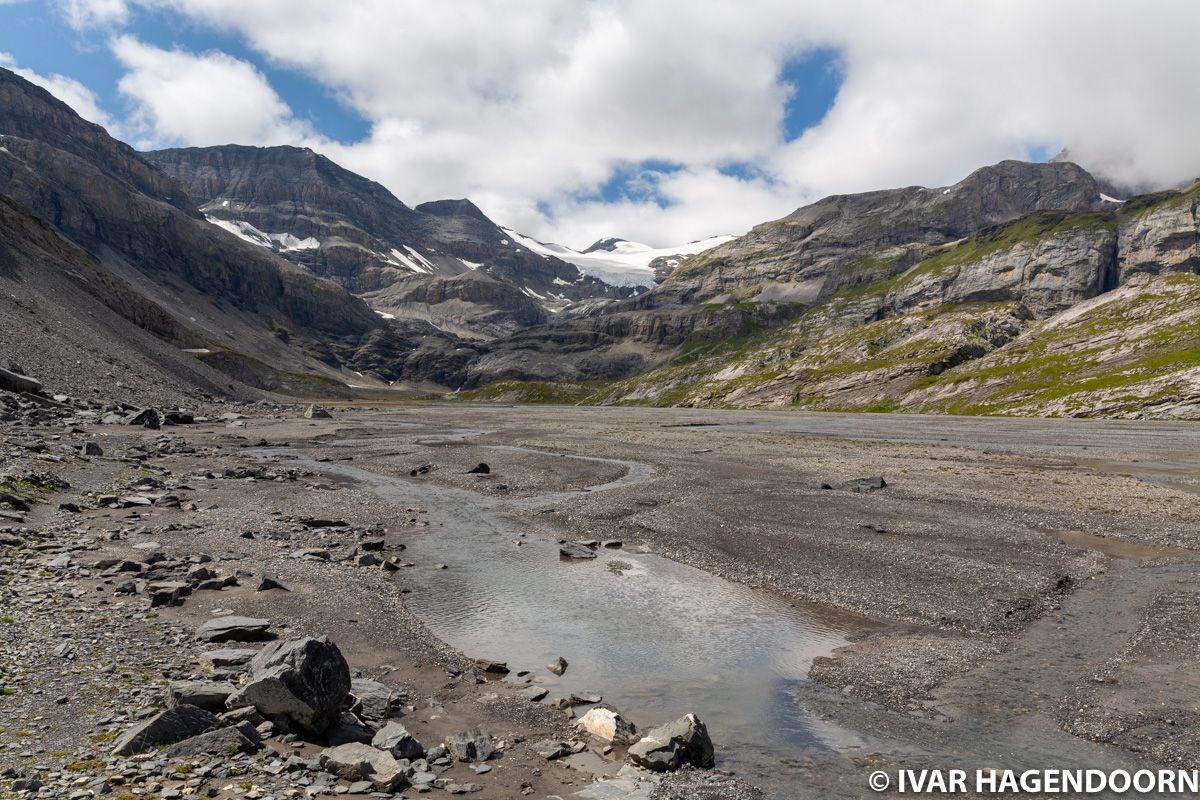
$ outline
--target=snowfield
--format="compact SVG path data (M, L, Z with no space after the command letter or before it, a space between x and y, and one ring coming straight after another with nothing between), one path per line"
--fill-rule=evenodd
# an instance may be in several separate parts
M585 253L557 244L540 242L510 229L502 228L514 240L530 250L544 257L556 257L574 265L582 272L615 286L651 287L655 286L655 276L650 264L659 257L686 256L698 254L736 238L732 235L721 235L673 247L655 248L643 244L621 240L616 242L613 251L599 250Z

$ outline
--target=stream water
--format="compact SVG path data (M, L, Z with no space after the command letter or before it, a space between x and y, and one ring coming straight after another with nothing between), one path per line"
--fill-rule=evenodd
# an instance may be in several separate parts
M494 499L470 491L379 474L344 463L319 463L305 455L278 451L271 454L317 471L355 480L398 507L417 505L427 510L428 530L410 540L405 557L419 565L404 574L413 590L406 602L435 635L469 655L506 661L514 671L528 668L553 696L593 690L645 728L694 711L706 722L727 767L760 765L765 752L785 757L804 747L842 747L855 742L845 731L800 713L788 691L805 677L812 660L845 643L843 625L836 619L656 555L601 548L594 560L568 561L559 557L557 543L503 512ZM592 493L650 479L653 469L630 463L624 478L589 489ZM523 499L521 506L566 502L574 492ZM556 677L543 666L559 655L571 665L563 677Z

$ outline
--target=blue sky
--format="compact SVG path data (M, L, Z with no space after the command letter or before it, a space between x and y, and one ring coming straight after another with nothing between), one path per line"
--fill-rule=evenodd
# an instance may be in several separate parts
M580 247L613 234L661 247L716 234L738 233L829 194L911 185L945 186L983 165L1007 158L1045 159L1065 146L1085 167L1133 187L1172 186L1200 174L1200 104L1184 103L1200 63L1191 33L1200 28L1200 5L1168 0L1135 10L1116 0L981 0L968 4L950 0L757 0L732 5L725 0L437 0L11 0L0 0L0 55L9 64L139 148L237 143L305 145L388 187L406 203L468 196L497 221L544 240Z

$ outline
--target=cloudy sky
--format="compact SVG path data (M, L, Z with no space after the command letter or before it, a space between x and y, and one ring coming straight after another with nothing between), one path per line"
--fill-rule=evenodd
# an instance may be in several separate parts
M1200 176L1200 104L1195 87L1200 71L1200 4L1184 0L1137 4L1104 0L961 2L814 0L338 0L0 0L0 64L42 84L87 117L139 148L230 143L307 145L382 183L409 204L447 197L470 197L499 223L577 248L610 234L664 246L719 233L737 233L827 194L914 184L937 186L956 181L978 166L1007 158L1043 159L1066 147L1081 164L1121 182L1158 187Z

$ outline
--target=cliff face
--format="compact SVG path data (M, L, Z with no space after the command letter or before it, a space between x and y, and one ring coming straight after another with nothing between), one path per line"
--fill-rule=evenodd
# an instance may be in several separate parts
M289 371L313 373L349 364L362 339L385 324L367 305L335 284L312 275L269 252L240 241L204 221L181 184L35 86L6 70L0 73L0 193L53 227L90 257L98 269L145 300L120 306L131 323L183 347L227 349L261 365L276 364ZM148 302L173 322L148 325L143 311Z
M800 209L785 218L758 226L745 236L682 263L663 284L651 293L660 303L749 301L811 304L842 289L901 273L923 255L925 248L950 242L984 229L1044 210L1086 211L1101 206L1097 182L1081 168L1071 163L1037 164L1007 161L978 170L954 186L931 189L916 187L830 197Z
M1200 273L1200 181L1184 191L1159 193L1130 203L1126 213L1126 218L1120 228L1120 270L1122 283L1135 281L1145 276L1169 273Z
M145 154L146 159L185 184L208 220L360 295L372 298L403 294L410 298L401 304L377 304L377 311L424 320L477 337L508 333L543 320L527 308L530 299L547 311L557 311L583 299L627 297L631 290L608 286L561 260L536 254L519 244L467 200L445 200L408 207L380 185L347 170L311 150L292 147L228 146L164 150ZM453 298L461 303L452 310L420 306L411 287L426 281L437 284L434 294L461 289L473 295ZM495 291L489 299L481 297L478 282L445 280L476 271L507 285L511 291ZM465 315L471 307L479 312L477 326Z

